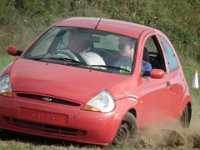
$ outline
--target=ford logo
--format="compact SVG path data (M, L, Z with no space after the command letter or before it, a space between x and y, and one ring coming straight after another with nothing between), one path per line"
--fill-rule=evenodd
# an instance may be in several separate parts
M53 100L52 98L44 97L42 97L42 100L47 101L49 102Z

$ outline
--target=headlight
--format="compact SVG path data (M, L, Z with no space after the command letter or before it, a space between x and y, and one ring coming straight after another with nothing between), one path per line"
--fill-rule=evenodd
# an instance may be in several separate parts
M82 109L84 110L93 111L107 112L111 112L114 108L115 106L115 102L112 96L109 92L105 91L103 91L97 95L90 100Z
M10 79L8 75L1 77L0 80L0 95L7 96L12 96L12 91L10 83Z

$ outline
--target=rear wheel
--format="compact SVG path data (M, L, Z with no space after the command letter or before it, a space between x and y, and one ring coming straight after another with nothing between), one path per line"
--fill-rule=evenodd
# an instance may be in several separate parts
M137 123L135 118L129 111L125 116L121 123L121 125L120 125L116 134L112 143L115 145L129 145L134 142L134 138L136 137L138 128L137 127Z
M187 105L184 110L182 115L180 119L181 124L183 128L188 128L190 123L191 117L191 107L190 109L189 105Z

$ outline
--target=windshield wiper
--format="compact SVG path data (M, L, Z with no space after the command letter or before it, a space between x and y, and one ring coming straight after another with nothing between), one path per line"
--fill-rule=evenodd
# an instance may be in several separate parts
M79 65L88 66L88 65L83 62L78 61L71 58L61 57L29 57L28 59L40 61L50 62L61 63L67 65L78 65L81 66Z
M63 61L71 62L79 64L82 64L82 62L69 58L63 57L49 57L44 59L54 60L58 60Z
M124 68L117 67L113 66L99 65L88 65L95 68L104 68L108 70L117 70L119 72L126 72L130 73L131 71L131 70Z
M52 62L52 61L56 63L61 63L62 61L62 64L68 65L83 66L83 67L97 70L107 70L111 71L112 70L123 73L130 73L131 71L131 70L124 68L117 67L113 66L99 65L89 65L83 62L78 61L70 58L62 57L30 57L27 59L36 60L48 62Z
M28 59L35 60L41 60L48 61L57 60L70 62L81 63L81 62L74 60L70 58L62 57L28 57Z
M27 59L36 60L41 60L46 58L43 57L24 57Z

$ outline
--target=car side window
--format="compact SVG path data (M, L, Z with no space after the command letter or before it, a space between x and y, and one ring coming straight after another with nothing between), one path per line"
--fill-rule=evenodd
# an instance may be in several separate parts
M51 45L51 44L55 38L55 34L56 35L59 33L60 29L58 28L53 28L55 29L46 32L44 36L40 39L39 40L31 49L32 53L31 52L31 56L37 56L46 54L48 52L49 48Z
M156 36L152 36L148 38L145 43L143 53L143 60L147 58L144 57L147 57L148 58L148 62L151 64L152 68L161 69L165 71L166 71L166 67L163 55L161 48L161 47ZM148 56L144 56L147 54L148 54Z
M161 36L159 36L159 38L164 49L167 59L169 70L171 72L177 69L178 67L178 62L175 54L174 53L173 49L166 39L165 39Z

